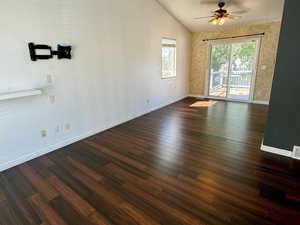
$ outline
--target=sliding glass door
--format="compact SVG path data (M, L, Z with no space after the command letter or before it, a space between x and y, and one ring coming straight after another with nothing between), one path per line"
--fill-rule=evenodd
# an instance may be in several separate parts
M226 98L227 96L227 89L228 79L230 64L230 60L231 46L229 45L221 44L219 45L213 45L211 49L211 54L210 73L209 92L209 96L214 97L219 97Z
M246 40L248 41L230 43L228 44L213 44L211 48L210 74L209 78L208 93L209 97L212 97L226 99L230 99L242 101L250 101L252 96L254 82L254 78L256 73L256 69L259 41L258 39Z

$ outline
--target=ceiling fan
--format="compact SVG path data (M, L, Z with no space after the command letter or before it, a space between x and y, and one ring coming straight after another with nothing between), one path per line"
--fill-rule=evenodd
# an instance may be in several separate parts
M218 3L218 6L220 8L212 12L214 14L211 16L201 17L195 18L193 18L197 20L201 19L205 19L212 18L209 22L216 25L224 25L226 21L226 19L238 19L242 17L237 14L240 14L245 13L245 10L241 11L233 12L229 12L225 9L224 8L226 4L224 1L222 1Z

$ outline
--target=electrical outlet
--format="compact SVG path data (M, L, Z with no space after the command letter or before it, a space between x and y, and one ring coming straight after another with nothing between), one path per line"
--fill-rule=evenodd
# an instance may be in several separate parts
M53 80L52 75L48 74L47 76L46 74L46 80L48 85L49 85L53 84Z
M49 96L49 102L52 104L54 104L56 100L56 96Z
M65 130L68 131L72 128L71 127L70 123L66 123L65 126Z
M45 138L46 136L47 138L47 131L45 130L41 130L40 134L41 132L41 137Z
M55 132L56 134L60 133L61 129L60 125L57 125L55 128Z
M146 104L150 104L150 100L148 98L146 102L148 103Z

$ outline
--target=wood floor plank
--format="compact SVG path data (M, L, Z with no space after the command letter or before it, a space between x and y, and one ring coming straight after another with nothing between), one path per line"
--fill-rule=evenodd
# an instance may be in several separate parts
M59 216L57 212L56 213L52 207L46 202L40 194L38 194L31 196L29 199L32 205L43 219L50 225L67 225L67 223Z
M38 159L44 166L48 168L55 165L55 163L49 159L49 156L48 158L45 154L44 156L42 156Z
M40 225L49 225L49 223L45 222L44 222Z
M49 201L53 200L54 198L58 197L58 194L52 186L45 180L36 173L30 166L26 164L21 164L23 165L18 166L21 171L31 182L40 193L42 193L45 198Z
M108 155L121 161L129 164L134 166L139 169L143 171L146 170L147 167L141 163L140 163L137 161L130 159L130 158L112 151L106 148L107 147L100 146L94 143L95 142L88 141L84 141L88 144L98 150L99 151L93 151L96 152L98 154L100 153Z
M50 201L49 204L53 210L55 210L59 216L59 217L63 219L63 220L66 224L79 225L85 224L86 225L94 225L89 219L76 211L70 203L63 198L63 197L60 196Z
M146 180L144 180L130 174L126 171L113 164L110 164L106 166L109 170L113 171L113 174L119 176L124 177L125 183L129 183L134 185L138 187L142 190L149 194L156 196L164 195L163 193L172 191L173 186L170 186L162 185L163 182L153 182L153 177L150 178ZM187 195L183 195L183 192L178 191L178 190L175 186L173 190L176 190L177 196L179 199L179 201L185 201L187 200L191 202L189 204L194 203L193 210L194 211L196 216L200 216L204 217L209 220L213 220L213 224L225 224L223 223L219 223L214 219L215 217L206 210L206 208L210 210L210 212L216 211L217 210L212 210L213 206L212 208L210 204L204 205L206 204L202 204L202 201L196 201L194 197L191 197ZM201 210L198 206L200 205L203 206L205 210Z
M136 221L136 224L143 225L159 225L159 223L155 221L151 218L149 217L145 214L131 205L126 203L123 203L120 207L125 211L127 215L131 217L132 219Z
M100 181L104 178L98 174L94 171L83 164L75 160L71 157L67 157L67 160L76 168L80 170L87 175L93 179L99 182Z
M141 224L139 225L147 224L155 225L159 224L156 221L149 217L137 208L130 204L126 202L116 194L112 192L109 191L109 189L92 179L88 174L84 173L85 169L84 171L80 170L81 166L80 168L76 168L79 170L71 170L77 179L78 177L80 181L104 199L114 205L120 213L125 215L135 224ZM96 215L93 215L95 219L100 217ZM106 182L102 179L101 177L101 182ZM129 220L128 223L130 223Z
M4 195L3 191L0 190L0 202L1 202L6 200L5 193Z
M0 225L195 225L298 225L300 212L300 176L300 162L260 151L268 110L268 106L220 101L210 107L190 107L197 99L187 98L181 101L135 119L16 167L0 173Z
M13 211L10 206L9 206L7 201L4 201L0 202L0 224L3 225L22 225L21 219L20 221ZM24 224L26 224L25 222Z
M205 224L201 222L189 215L184 213L181 211L166 204L162 201L157 199L149 194L145 192L130 184L124 184L123 187L124 188L133 193L137 195L141 198L153 205L154 205L163 211L167 212L171 214L179 220L183 221L185 224L196 225L201 225Z
M49 182L50 183L54 186L67 201L71 204L74 209L78 211L81 215L87 218L87 220L91 220L92 223L99 225L111 225L111 223L103 216L98 213L89 203L84 200L76 193L69 187L61 181L61 180L54 176L48 178Z
M109 171L120 179L121 179L125 182L128 182L133 183L139 186L143 189L156 194L162 192L162 187L159 185L155 185L154 183L150 182L149 183L147 179L144 179L131 173L115 164L112 163L105 166L108 172Z
M60 180L57 177L53 176L49 178L48 179L49 183L51 183L60 193L64 198L72 204L74 208L78 210L78 212L87 217L89 217L94 211L95 213L95 209L88 204L87 202L82 199L70 188L66 185Z
M37 214L33 209L27 200L28 196L32 196L33 191L31 189L30 193L32 194L28 195L28 189L24 193L24 189L26 189L26 185L22 186L18 186L19 182L12 182L11 179L10 174L15 175L15 179L19 181L23 181L22 177L18 177L16 173L13 173L17 170L15 167L13 170L7 171L0 175L0 186L3 191L5 195L6 200L6 204L11 210L10 209L11 214L14 214L15 219L21 221L23 221L19 224L37 225L41 223L41 220ZM22 182L22 184L26 184L24 183Z

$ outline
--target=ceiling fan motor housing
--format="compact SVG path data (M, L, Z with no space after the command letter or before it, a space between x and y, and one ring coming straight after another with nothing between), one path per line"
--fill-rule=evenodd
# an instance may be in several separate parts
M219 2L218 6L221 8L215 11L216 12L216 16L219 17L223 17L226 13L227 15L227 10L223 9L226 3L224 2Z
M218 5L219 7L220 8L214 11L212 16L204 17L194 18L196 19L209 18L213 18L208 22L215 24L223 25L224 24L226 19L232 19L239 18L239 16L234 15L234 11L233 13L229 12L225 9L223 8L226 6L226 2L224 1L219 1ZM232 1L233 3L233 0Z
M218 6L222 9L225 5L227 3L223 2L219 2Z

